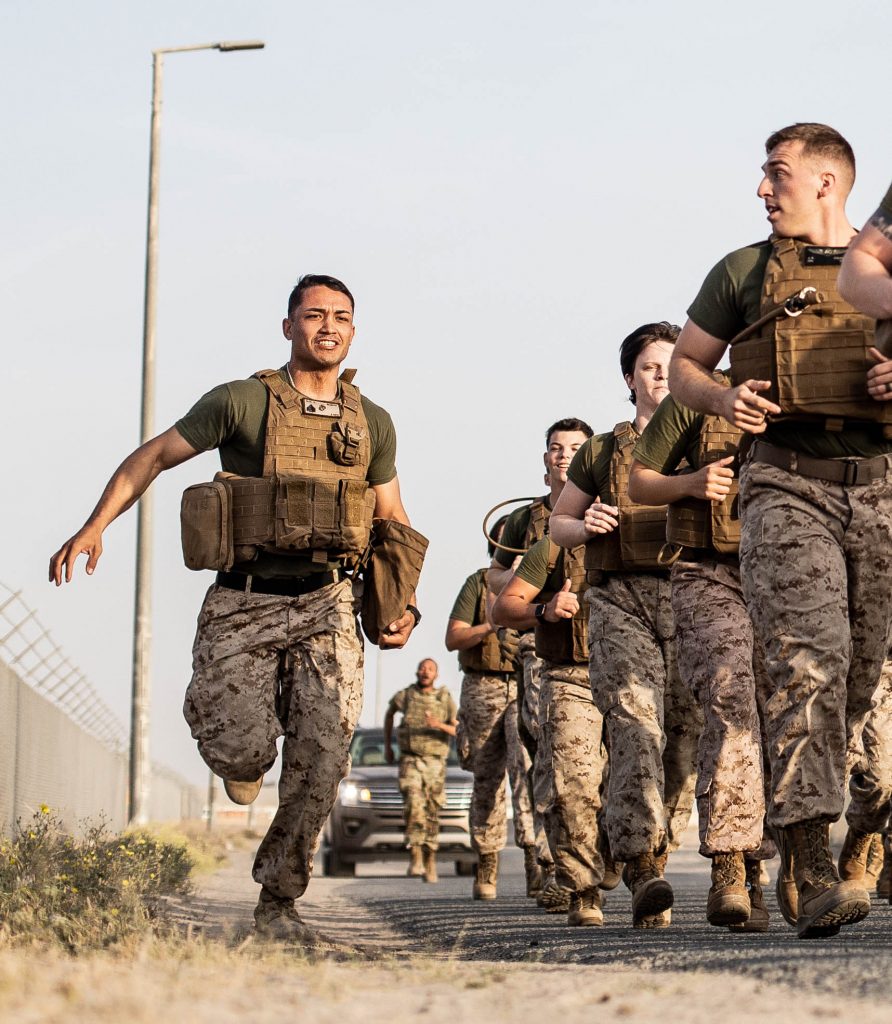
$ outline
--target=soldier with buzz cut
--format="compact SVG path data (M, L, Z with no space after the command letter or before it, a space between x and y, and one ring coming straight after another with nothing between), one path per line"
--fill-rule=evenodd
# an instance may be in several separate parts
M399 785L403 797L406 827L406 844L410 853L409 877L423 877L425 882L435 883L438 879L436 862L439 836L439 813L445 802L446 765L450 740L455 734L457 709L451 694L445 686L434 686L439 672L437 664L433 659L424 659L418 665L415 683L391 697L384 721L385 758L388 764L393 764L392 731L396 712L402 716L397 732L399 748Z
M386 529L407 538L411 535L395 468L396 437L389 413L367 399L352 382L353 371L340 372L354 337L354 299L344 283L327 275L305 275L291 291L281 329L291 351L285 365L220 385L203 396L176 424L129 455L113 475L86 524L51 558L49 576L58 585L71 580L76 558L86 553L88 575L97 568L105 527L138 500L158 474L211 449L219 449L223 472L212 482L190 488L183 497L183 552L188 567L217 571L200 611L193 651L193 672L183 710L204 761L223 780L228 796L240 805L253 802L277 756L277 741L284 736L278 810L256 854L252 877L262 886L254 916L258 935L315 944L319 937L300 919L294 904L309 885L316 842L349 764L349 747L362 704L363 643L357 619L360 604L355 573L372 537ZM377 632L379 647L403 647L420 616L413 603Z
M543 458L548 493L511 513L507 518L487 576L489 589L497 597L510 580L523 552L547 536L550 513L566 482L569 465L577 450L594 433L589 425L578 418L564 418L553 423L545 432L546 448ZM570 894L554 883L554 859L548 843L542 817L550 786L550 753L543 747L540 751L540 659L536 656L534 629L517 630L517 651L519 694L519 722L526 734L528 747L533 763L531 772L533 809L537 838L538 872L533 864L526 865L528 895L537 897L546 909L565 909Z
M868 914L870 898L859 880L841 880L830 851L829 826L843 814L849 740L868 716L889 646L892 607L892 406L886 402L892 379L892 361L874 348L875 322L849 305L838 291L839 266L856 233L844 208L856 175L852 148L836 130L819 123L797 123L775 132L767 139L758 196L764 203L772 233L769 239L733 251L711 269L691 307L671 363L671 385L676 398L694 410L721 417L750 436L749 450L740 471L741 576L745 600L766 660L769 695L764 711L771 784L767 821L775 829L788 885L778 887L784 913L803 938L828 936ZM730 346L731 388L715 380L712 373Z

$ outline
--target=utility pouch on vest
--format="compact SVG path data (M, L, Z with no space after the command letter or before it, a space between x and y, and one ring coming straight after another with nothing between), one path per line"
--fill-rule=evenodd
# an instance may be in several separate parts
M196 570L210 569L218 571L229 571L234 563L234 550L231 526L231 506L229 489L223 481L216 480L190 486L184 491L181 502L181 536L184 562L189 569Z
M395 520L374 520L371 533L371 555L363 571L364 585L361 610L361 622L363 630L371 643L378 644L380 636L390 623L402 617L417 586L429 540L412 528Z
M349 424L335 422L328 437L328 446L332 460L339 465L351 467L359 464L365 432Z
M372 525L374 506L374 493L364 481L344 480L316 480L293 477L278 480L276 486L274 543L277 550L304 550L340 552L365 550Z

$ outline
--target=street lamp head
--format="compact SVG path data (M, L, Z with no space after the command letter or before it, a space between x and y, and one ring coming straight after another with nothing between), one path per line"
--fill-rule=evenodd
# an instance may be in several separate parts
M241 50L246 50L261 49L265 47L265 42L257 40L250 40L246 41L230 41L217 43L215 48L222 52L227 52Z

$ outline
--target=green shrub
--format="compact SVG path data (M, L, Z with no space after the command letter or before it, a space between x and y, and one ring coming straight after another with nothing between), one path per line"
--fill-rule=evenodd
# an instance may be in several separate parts
M0 838L0 943L16 945L45 942L60 943L71 951L106 947L149 930L159 918L166 897L187 892L193 862L186 844L163 841L143 829L114 836L104 823L85 823L81 839L67 833L51 809L43 805L29 822L18 821L12 838Z

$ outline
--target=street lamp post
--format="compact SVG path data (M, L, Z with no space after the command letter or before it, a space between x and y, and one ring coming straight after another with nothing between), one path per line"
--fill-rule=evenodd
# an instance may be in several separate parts
M149 673L151 634L152 493L150 489L140 499L138 507L131 717L129 792L129 821L141 824L147 821L150 772L149 735L150 682ZM149 181L146 250L143 340L142 357L141 442L145 444L154 434L155 376L155 341L158 243L158 195L160 160L160 137L163 54L204 50L226 52L263 48L265 44L259 41L236 41L169 48L153 51L153 82L151 116Z

